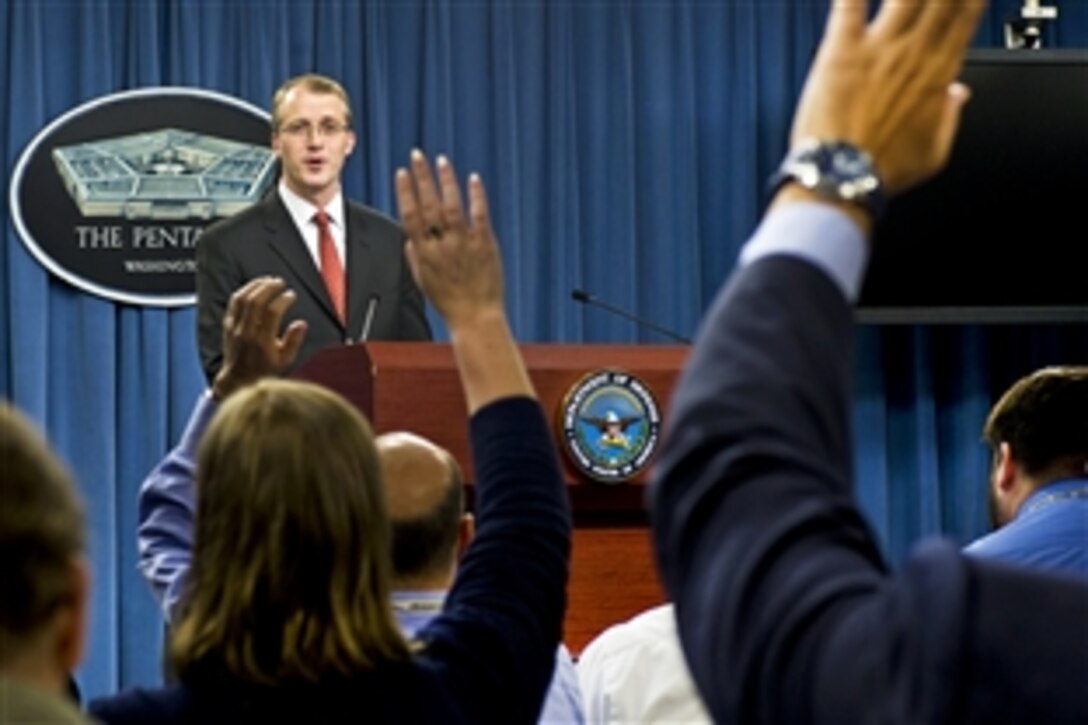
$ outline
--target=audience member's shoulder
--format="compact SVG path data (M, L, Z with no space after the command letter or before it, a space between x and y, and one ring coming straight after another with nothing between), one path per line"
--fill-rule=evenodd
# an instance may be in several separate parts
M676 632L675 609L670 602L647 610L632 618L628 623L633 628L643 631L661 633Z
M590 662L598 657L605 657L638 648L644 648L675 638L676 634L674 611L672 604L663 604L640 613L626 621L610 626L589 643L579 659L579 663Z
M56 693L43 689L32 683L18 679L0 676L0 723L54 723L58 725L79 725L92 722L83 716L74 701L60 697Z
M980 560L993 561L1053 573L1083 577L1088 576L1088 548L1084 541L1084 522L1070 526L1066 525L1066 530L1047 531L1045 535L1027 539L1016 536L1021 532L1012 530L1009 525L973 542L963 550L966 555Z

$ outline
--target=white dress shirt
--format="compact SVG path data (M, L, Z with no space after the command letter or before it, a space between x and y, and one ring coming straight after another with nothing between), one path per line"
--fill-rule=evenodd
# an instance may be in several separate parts
M321 269L318 241L319 230L314 218L319 208L295 193L281 180L278 189L281 198L304 241L317 269ZM329 226L342 268L346 269L345 247L346 231L345 207L342 192L338 191L325 209L330 221Z
M666 604L646 611L626 622L612 626L596 637L583 651L576 665L587 723L711 723L690 676L677 635L673 606Z

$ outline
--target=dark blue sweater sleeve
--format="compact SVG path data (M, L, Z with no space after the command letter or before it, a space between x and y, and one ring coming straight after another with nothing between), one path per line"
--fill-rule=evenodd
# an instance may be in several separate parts
M889 573L852 495L850 416L853 314L841 291L815 265L779 254L754 261L732 277L708 315L672 400L663 452L651 483L652 523L662 576L676 605L680 635L696 682L716 721L726 723L903 723L1068 721L1088 717L1088 688L1071 685L1070 672L1082 672L1088 660L1088 588L1083 584L970 561L949 543L931 542L917 549L900 573Z
M476 476L476 534L461 563L442 615L421 634L427 643L426 658L441 667L458 692L457 700L479 709L465 715L474 721L535 722L554 668L556 647L561 642L570 549L571 520L568 498L547 422L537 401L527 398L509 398L487 405L471 418L470 433Z

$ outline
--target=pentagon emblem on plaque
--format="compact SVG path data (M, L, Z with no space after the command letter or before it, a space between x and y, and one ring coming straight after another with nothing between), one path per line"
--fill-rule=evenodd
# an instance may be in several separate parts
M259 200L276 183L279 161L268 146L270 129L268 113L238 98L202 89L179 87L154 87L129 90L98 97L68 111L39 131L20 155L11 178L9 205L14 226L30 254L47 270L85 292L126 304L168 307L192 305L196 298L196 247L205 228L219 218L232 215Z
M648 386L636 376L621 370L599 370L586 375L569 390L560 409L561 438L566 454L576 468L590 478L603 482L618 483L632 479L644 469L655 453L659 439L660 417L658 406Z

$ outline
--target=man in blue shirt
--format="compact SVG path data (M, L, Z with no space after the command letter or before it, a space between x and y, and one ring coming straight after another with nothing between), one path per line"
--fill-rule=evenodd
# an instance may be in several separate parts
M996 530L967 546L967 553L1045 569L1088 575L1088 366L1044 368L1019 380L1005 393L991 411L982 434L994 453L989 492L991 520Z

